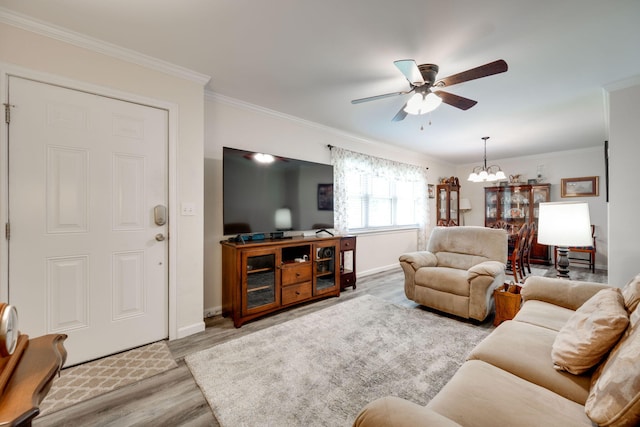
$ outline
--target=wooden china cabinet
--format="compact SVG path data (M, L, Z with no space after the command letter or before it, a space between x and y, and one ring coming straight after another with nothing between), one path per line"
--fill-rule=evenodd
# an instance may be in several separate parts
M437 213L436 224L439 226L457 226L460 224L459 217L459 201L460 185L457 177L450 177L437 185L436 195L437 203Z
M504 227L511 233L516 233L523 224L535 224L537 230L540 202L550 202L550 184L517 184L491 187L485 187L485 227ZM536 236L531 251L531 262L550 265L549 247L545 245L538 244Z

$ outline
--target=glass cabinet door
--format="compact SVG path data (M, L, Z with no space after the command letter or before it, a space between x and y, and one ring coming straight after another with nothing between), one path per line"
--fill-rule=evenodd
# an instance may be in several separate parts
M522 225L529 222L530 210L530 187L510 186L504 189L501 201L501 208L504 220L509 226L512 232L516 232L520 229Z
M314 272L316 279L313 294L316 295L336 290L339 285L339 263L337 249L335 244L329 245L324 245L320 244L315 246L315 272Z
M499 188L495 187L490 188L485 188L485 227L494 227L498 221L498 211L500 194Z
M243 289L243 314L251 314L279 304L279 295L277 291L277 282L276 255L275 251L257 251L244 253L242 258L243 278L242 291Z
M439 186L438 191L437 221L438 226L444 223L448 222L447 209L448 211L447 189Z
M459 220L458 209L459 207L458 192L457 188L453 188L450 190L449 205L449 225L459 225Z
M532 191L532 203L533 207L532 212L532 220L537 226L539 214L539 204L543 202L548 202L550 199L550 185L544 186L533 186Z

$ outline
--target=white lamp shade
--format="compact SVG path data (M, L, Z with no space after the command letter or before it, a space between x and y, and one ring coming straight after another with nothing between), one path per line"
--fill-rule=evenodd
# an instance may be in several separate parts
M287 208L276 209L275 216L275 226L276 230L290 230L292 227L292 222L291 209Z
M537 239L539 243L547 245L560 246L592 246L591 225L588 202L550 202L550 203L539 203L538 234Z
M462 211L466 211L471 210L471 205L469 199L465 198L461 198L459 202L459 209Z

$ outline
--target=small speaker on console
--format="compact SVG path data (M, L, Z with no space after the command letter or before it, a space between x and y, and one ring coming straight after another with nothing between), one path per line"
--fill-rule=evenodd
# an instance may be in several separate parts
M323 249L322 253L322 257L325 258L331 258L333 255L333 248L329 247L327 247Z

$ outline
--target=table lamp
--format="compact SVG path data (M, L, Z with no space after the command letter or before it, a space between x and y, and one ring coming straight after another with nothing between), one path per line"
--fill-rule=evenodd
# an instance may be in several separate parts
M464 227L465 223L465 213L471 210L471 205L469 199L465 198L461 198L459 202L459 209L462 213L462 224Z
M588 202L548 202L550 203L539 203L538 230L537 242L541 244L558 246L557 276L563 278L569 278L569 270L568 247L573 246L588 246L592 245L591 226Z
M280 208L275 211L275 218L274 216L276 230L281 231L286 231L292 229L292 216L290 208Z

